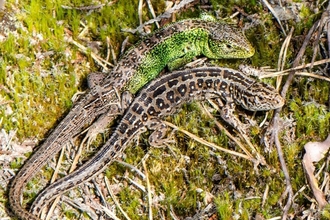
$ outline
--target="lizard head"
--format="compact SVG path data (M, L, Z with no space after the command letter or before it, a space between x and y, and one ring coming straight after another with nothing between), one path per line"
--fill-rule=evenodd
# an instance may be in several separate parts
M245 93L239 104L244 108L248 110L255 111L265 111L279 108L283 106L285 102L284 98L277 92L274 88L267 84L259 82L253 85L245 91L243 92Z
M232 26L225 24L214 22L210 24L214 27L209 28L209 33L208 44L205 49L204 53L207 57L215 59L228 58L247 58L253 56L255 50L247 39L242 31Z

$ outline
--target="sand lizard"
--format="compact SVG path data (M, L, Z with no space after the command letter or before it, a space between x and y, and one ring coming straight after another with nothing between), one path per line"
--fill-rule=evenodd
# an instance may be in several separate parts
M238 71L229 68L213 67L201 67L197 68L177 71L159 78L151 82L148 86L144 88L134 100L123 117L117 128L105 145L90 159L74 172L66 176L49 186L38 195L31 209L35 214L39 214L40 210L58 195L90 179L113 162L136 136L146 131L147 128L155 131L149 136L149 141L151 145L158 145L162 143L163 138L166 133L166 126L161 122L160 118L171 114L184 103L195 100L202 100L212 98L219 98L223 101L223 105L220 111L222 118L230 124L234 124L236 128L242 125L237 123L231 119L236 117L230 109L234 109L235 105L239 105L248 110L255 111L260 111L274 109L283 106L285 100L271 86L254 80Z
M21 203L23 191L27 183L62 147L66 143L88 126L97 118L101 118L100 121L105 120L109 123L118 115L122 114L125 109L121 104L121 94L126 91L131 94L135 94L139 89L149 81L156 77L167 64L171 70L188 62L195 56L203 55L209 58L219 59L220 58L245 58L254 55L254 49L241 31L231 26L217 22L198 19L188 19L171 24L155 32L142 40L134 47L127 52L114 68L110 74L98 85L94 86L89 92L76 103L68 114L59 124L46 140L29 159L20 170L12 182L9 191L9 200L10 206L14 213L22 219L33 219L33 216L23 207Z

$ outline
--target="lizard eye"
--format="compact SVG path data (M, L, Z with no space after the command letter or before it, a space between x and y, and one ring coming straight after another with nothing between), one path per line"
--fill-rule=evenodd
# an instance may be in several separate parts
M230 44L226 44L226 48L229 49L233 48L232 47Z

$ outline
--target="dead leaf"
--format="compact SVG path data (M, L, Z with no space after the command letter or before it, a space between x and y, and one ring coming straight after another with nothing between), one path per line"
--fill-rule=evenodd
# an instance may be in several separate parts
M330 134L324 142L308 142L304 147L306 152L303 158L303 166L306 173L309 184L313 192L314 196L318 203L320 208L322 208L326 205L328 204L322 191L319 189L317 180L314 175L315 167L312 162L318 162L322 159L323 159L325 155L328 151L330 147Z

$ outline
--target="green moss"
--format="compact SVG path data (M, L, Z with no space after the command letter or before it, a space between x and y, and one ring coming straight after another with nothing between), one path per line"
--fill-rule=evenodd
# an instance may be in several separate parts
M66 218L71 219L79 219L79 217L73 210L69 209L68 209L64 206L62 206L63 212L63 214ZM88 215L87 216L84 212L84 216L87 217Z
M14 169L19 169L22 165L22 158L17 158L17 159L12 161L10 165L11 168Z
M139 198L141 194L139 192L133 191L129 188L125 187L120 193L119 198L121 202L122 207L131 218L132 216L132 219L138 219L138 215L137 215L139 208L140 210L141 202Z
M231 219L232 216L234 212L234 207L233 209L234 204L233 203L230 199L230 195L228 192L224 192L224 193L215 199L215 203L217 206L217 210L219 217L219 218L224 219Z
M297 121L297 136L299 137L308 135L309 136L313 137L317 136L323 138L323 139L327 136L329 132L330 120L330 114L326 109L325 111L325 106L315 106L315 105L311 103L306 105L298 105L298 102L294 103L291 103L290 106L293 109L297 109L294 114Z
M321 216L321 218L323 220L330 219L330 207L328 204L327 207L326 205L322 211Z

